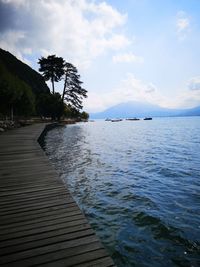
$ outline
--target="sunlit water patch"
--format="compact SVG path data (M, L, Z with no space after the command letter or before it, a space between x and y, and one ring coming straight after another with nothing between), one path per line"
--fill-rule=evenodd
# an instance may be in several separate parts
M82 210L108 250L118 266L200 266L200 189L200 117L188 117L186 118L162 118L149 121L126 121L114 123L102 121L72 125L62 128L58 128L49 132L46 138L46 153L58 171Z

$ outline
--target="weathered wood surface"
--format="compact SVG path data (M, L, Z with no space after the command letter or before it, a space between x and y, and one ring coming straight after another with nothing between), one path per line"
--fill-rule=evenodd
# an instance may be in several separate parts
M51 165L37 142L37 139L44 128L44 123L34 125L10 131L0 134L0 235L0 265L3 266L65 266L101 266L103 267L115 265L101 244L77 205Z

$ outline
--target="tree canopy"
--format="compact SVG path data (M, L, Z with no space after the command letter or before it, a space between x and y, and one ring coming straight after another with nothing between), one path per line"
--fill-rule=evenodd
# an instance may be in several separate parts
M78 73L78 72L77 68L70 63L66 62L65 65L64 72L65 72L64 76L65 76L63 92L62 98L64 101L65 99L67 103L71 104L71 106L78 109L82 109L82 100L87 97L87 89L86 91L83 87L82 89L82 81L80 81L80 76Z
M61 57L56 57L56 55L50 55L46 58L42 57L38 62L40 66L39 71L43 73L43 77L44 77L46 81L51 80L52 86L52 91L53 95L55 93L54 82L59 82L64 74L64 59Z
M43 73L43 77L47 80L51 80L52 84L53 94L55 93L54 82L55 81L57 82L64 78L64 84L62 96L62 101L66 100L66 103L71 105L71 107L75 108L78 110L82 109L82 104L83 98L87 98L87 90L82 87L82 81L80 80L80 76L77 69L74 65L70 63L65 61L62 57L56 57L55 55L51 55L46 58L42 57L38 62L40 66L39 71Z

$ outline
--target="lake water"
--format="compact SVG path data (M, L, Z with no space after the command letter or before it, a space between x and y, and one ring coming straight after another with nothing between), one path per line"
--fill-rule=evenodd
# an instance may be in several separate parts
M113 258L117 266L123 267L130 266L200 266L200 117L184 117L180 118L156 118L151 121L132 121L112 122L98 121L73 125L61 128L57 128L49 132L46 137L46 153L70 190L74 198L87 217L90 223Z

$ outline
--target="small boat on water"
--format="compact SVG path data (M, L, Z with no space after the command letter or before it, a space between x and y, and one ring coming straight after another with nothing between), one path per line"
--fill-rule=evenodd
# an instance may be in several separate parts
M137 118L128 118L125 120L134 121L139 121L141 119Z
M111 122L118 122L122 121L122 119L112 119Z
M152 118L151 117L148 117L144 118L144 120L152 120Z
M107 118L106 117L105 121L111 121L111 119Z

